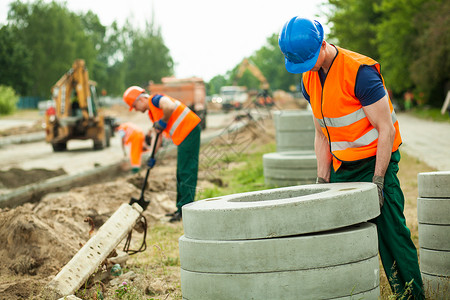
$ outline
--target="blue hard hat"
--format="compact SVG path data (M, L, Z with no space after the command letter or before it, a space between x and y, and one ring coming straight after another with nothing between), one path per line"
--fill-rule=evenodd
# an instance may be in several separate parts
M285 57L285 66L288 72L296 74L305 72L311 70L316 63L319 55L322 42L324 38L324 32L321 24L317 21L298 17L294 17L285 24L280 32L278 41L280 49Z

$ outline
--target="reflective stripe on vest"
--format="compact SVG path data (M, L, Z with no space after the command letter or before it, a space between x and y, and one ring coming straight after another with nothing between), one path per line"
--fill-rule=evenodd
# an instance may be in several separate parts
M173 135L175 131L187 115L189 113L190 109L186 106L182 112L175 121L172 126L170 130L170 134L171 136ZM180 104L180 103L177 99L175 102L175 110Z
M355 148L368 145L375 141L378 137L378 131L374 128L356 140L352 142L341 141L335 142L331 142L331 151L337 151L344 150L350 148ZM352 124L366 117L366 116L362 108L353 113L343 117L337 118L325 118L325 122L321 119L316 119L322 128L329 127L344 127ZM398 120L394 111L392 111L391 116L393 125Z
M337 47L338 52L328 72L325 82L321 82L317 72L308 71L303 74L303 83L310 98L311 107L315 118L328 141L333 158L333 165L336 171L335 162L340 161L355 161L376 155L378 143L378 132L367 117L361 104L354 93L354 89L358 72L361 66L373 66L379 73L384 86L384 81L380 72L380 66L376 61L357 53ZM395 130L395 137L391 151L396 151L401 143L401 138L397 118L387 92L386 93L391 113L391 117Z

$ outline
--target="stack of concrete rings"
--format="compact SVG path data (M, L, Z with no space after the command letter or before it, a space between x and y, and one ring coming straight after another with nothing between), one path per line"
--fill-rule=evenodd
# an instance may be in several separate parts
M283 152L267 153L263 155L263 162L265 182L267 185L276 186L289 186L314 183L317 176L317 160L314 151L302 150L304 151L295 151Z
M275 111L273 114L275 130L276 130L276 142L277 152L295 151L302 150L314 150L314 140L315 130L312 113L311 111L301 110L283 110L281 111Z
M224 299L379 299L379 271L377 233L375 224L365 222L379 215L378 197L376 186L370 183L334 183L328 184L295 186L231 195L199 201L183 206L183 218L184 234L179 240L180 252L182 297L187 300Z
M450 288L450 171L442 171L440 172L427 172L418 174L418 193L419 195L417 204L418 214L418 221L420 261L421 270L425 288L433 299L447 299Z
M268 153L263 155L263 160L265 183L272 186L288 186L314 183L317 175L317 163L314 148L314 123L311 111L289 110L287 111L278 111L274 112L274 123L276 131L276 139L277 153Z

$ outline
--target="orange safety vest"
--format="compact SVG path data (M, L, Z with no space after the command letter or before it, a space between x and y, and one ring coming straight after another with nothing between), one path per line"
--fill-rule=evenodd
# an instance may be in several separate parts
M125 144L129 144L133 139L135 137L144 137L144 133L140 128L133 124L128 122L126 123L122 123L117 129L118 131L123 130L125 133L124 142Z
M175 109L172 114L168 121L166 129L163 132L171 137L174 144L179 145L200 122L202 120L183 103L178 100L174 99L169 96L162 94L163 96L168 98L175 103ZM153 105L152 100L155 94L151 94L149 98L149 109L148 113L150 119L153 123L159 120L163 117L163 113L162 109L158 108Z
M123 137L124 143L127 145L131 143L130 156L130 162L132 167L141 167L141 155L143 151L143 147L145 138L144 132L140 128L135 125L131 123L122 123L117 129L118 131L122 130L125 132L125 136Z
M333 166L336 171L343 161L356 161L376 155L378 140L378 131L374 128L365 114L363 108L354 91L358 70L363 65L375 66L381 77L380 64L371 58L348 50L337 47L338 52L327 74L323 88L317 72L308 71L303 74L303 83L310 98L310 102L313 113L330 145L330 151L333 156ZM387 92L392 119L396 132L392 152L396 151L402 142L397 119L390 99Z

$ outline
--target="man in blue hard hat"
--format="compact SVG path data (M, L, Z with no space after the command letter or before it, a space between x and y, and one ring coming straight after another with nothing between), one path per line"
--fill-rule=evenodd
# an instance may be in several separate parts
M404 198L397 175L400 156L398 149L401 143L399 125L382 76L379 63L368 57L327 43L324 39L324 31L319 21L298 17L294 17L285 23L279 35L279 46L285 57L285 68L291 73L302 73L302 91L313 111L315 127L315 150L317 158L317 183L340 182L372 182L377 185L381 214L373 222L377 225L379 250L384 269L393 292L398 295L407 294L417 299L424 299L423 285L418 262L417 251L413 243L403 214L404 206ZM406 288L411 281L411 289Z

